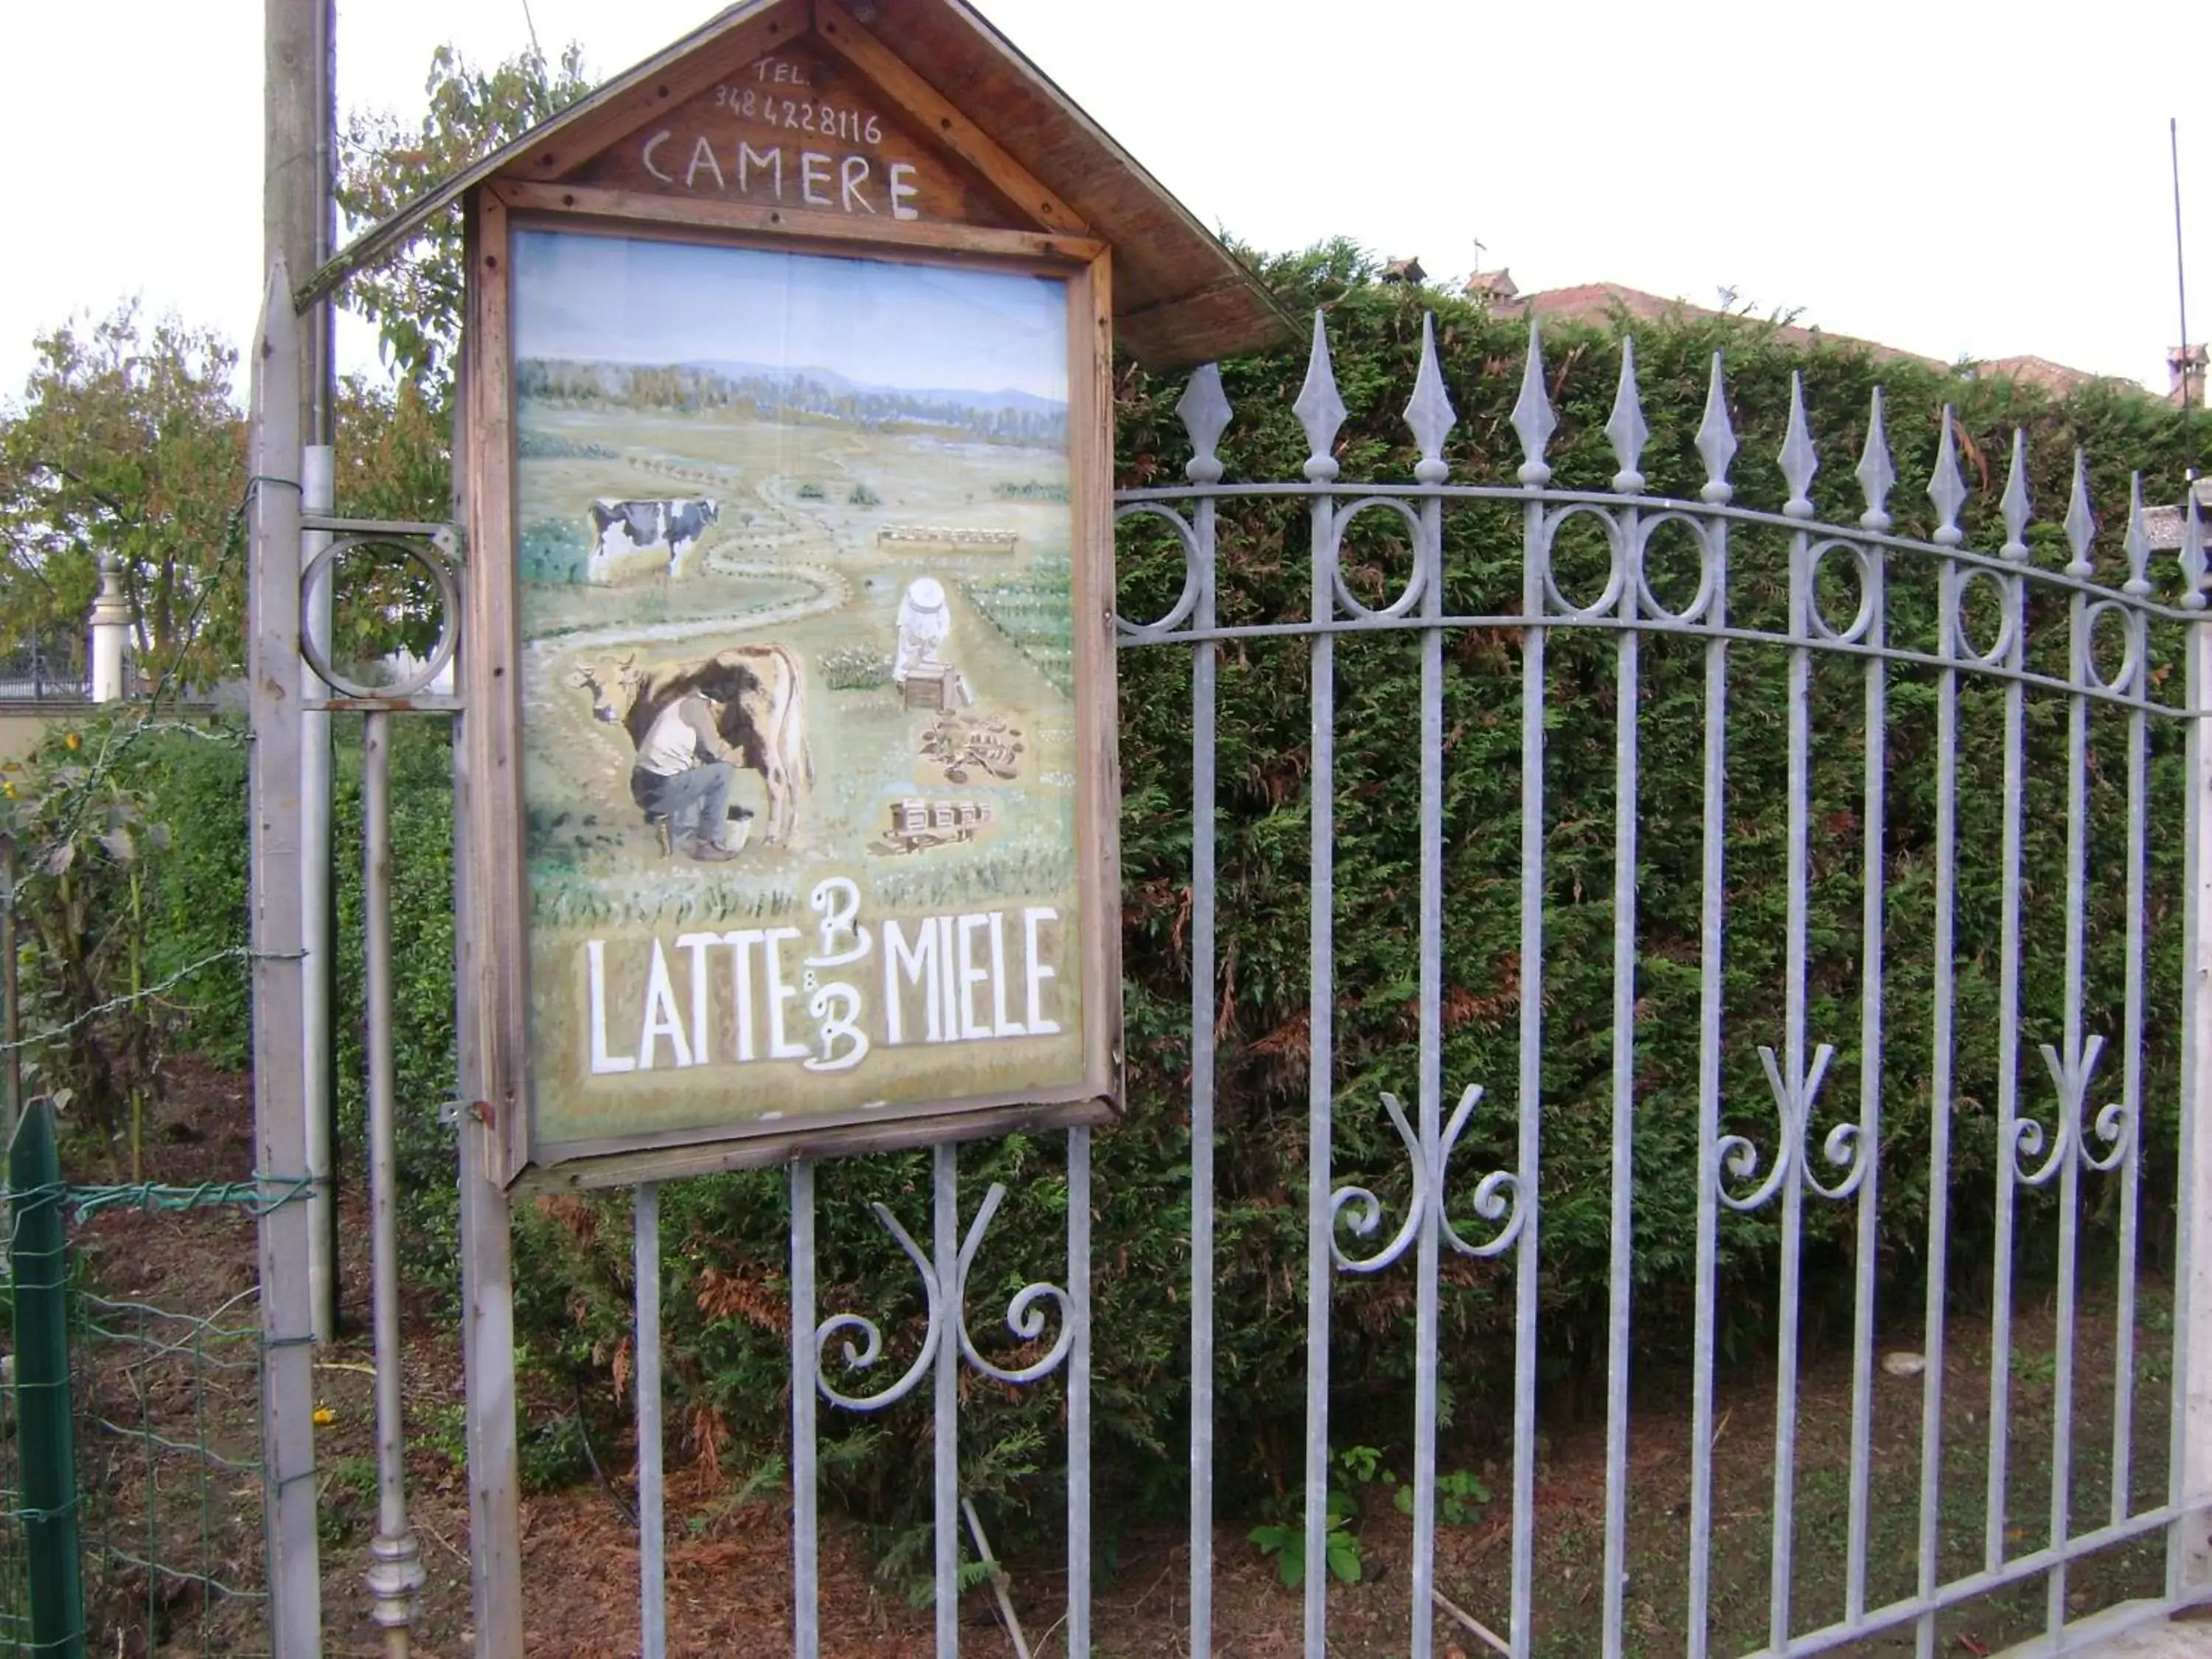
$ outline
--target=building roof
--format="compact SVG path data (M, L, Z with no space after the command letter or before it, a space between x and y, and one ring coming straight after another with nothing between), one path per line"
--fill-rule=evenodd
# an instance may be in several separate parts
M1520 307L1544 317L1604 324L1620 313L1639 321L1735 317L1741 313L1727 313L1615 283L1601 283L1520 295ZM1908 361L1942 371L1949 365L1873 342L1793 324L1777 322L1771 325L1775 337L1791 343L1808 344L1823 340L1866 350L1880 361Z
M1974 368L1978 377L2008 378L2023 383L2036 386L2060 396L2099 381L2118 378L2062 365L2040 356L2023 355L1980 362Z
M1057 199L1037 218L1043 229L1067 229L1061 208L1114 248L1113 296L1117 341L1151 368L1176 368L1209 357L1263 349L1294 338L1297 330L1249 268L1040 70L963 0L875 0L862 26L828 0L743 0L499 150L445 179L354 240L297 290L302 306L335 289L350 272L395 252L472 188L500 174L545 177L525 164L563 137L602 150L605 128L634 110L623 133L646 126L671 100L671 85L694 59L719 53L744 63L759 55L765 38L787 45L824 26L865 32L898 58L991 143L1009 154Z
M1725 313L1615 283L1594 283L1517 295L1516 308L1544 317L1603 324L1623 313L1636 321L1695 319L1716 319L1741 313ZM1978 362L1971 370L1978 378L2007 378L2063 396L2087 385L2112 378L2032 356L2016 356ZM1790 343L1807 345L1823 341L1866 352L1878 362L1908 362L1943 373L1954 365L1872 341L1791 323L1760 324L1771 329L1774 337Z

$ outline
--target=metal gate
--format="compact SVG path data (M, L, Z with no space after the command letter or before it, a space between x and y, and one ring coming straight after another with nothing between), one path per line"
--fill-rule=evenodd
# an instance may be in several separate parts
M1188 1652L1212 1651L1215 1544L1217 1031L1221 1018L1216 743L1223 654L1261 647L1304 654L1310 701L1304 1652L1328 1651L1332 1301L1340 1285L1395 1273L1412 1279L1411 1544L1404 1566L1409 1651L1431 1655L1437 1584L1441 1278L1463 1256L1510 1293L1510 1600L1500 1631L1448 1613L1501 1652L1537 1652L1540 1343L1545 1310L1547 1135L1562 1113L1603 1111L1608 1122L1601 1650L1646 1647L1630 1626L1632 1338L1638 1331L1634 1251L1645 996L1656 972L1639 929L1643 696L1656 663L1701 664L1695 949L1663 965L1696 1008L1686 1628L1659 1634L1698 1658L1712 1650L1719 1260L1724 1230L1757 1224L1774 1245L1771 1570L1766 1639L1756 1652L1807 1654L1911 1632L1931 1655L1943 1611L2005 1587L2043 1581L2050 1652L2212 1595L2212 1273L2196 1224L2212 1187L2212 626L2205 621L2205 549L2192 502L2176 569L2155 569L2138 483L2114 561L2077 461L2069 511L2033 550L2024 440L2016 438L1997 513L2005 534L1994 551L1966 545L1968 496L1947 410L1927 486L1937 527L1927 541L1893 534L1897 476L1876 390L1856 471L1856 522L1821 522L1801 386L1779 458L1780 509L1739 505L1729 480L1737 445L1718 354L1696 447L1702 480L1646 480L1648 437L1631 343L1605 431L1619 469L1602 489L1557 488L1546 455L1559 422L1533 331L1511 420L1523 456L1514 480L1455 483L1443 456L1455 420L1430 326L1406 419L1420 458L1410 482L1345 482L1333 457L1345 411L1320 317L1297 415L1311 449L1302 482L1225 482L1217 446L1232 417L1217 370L1200 370L1177 411L1194 447L1184 483L1122 491L1119 514L1170 535L1183 556L1181 589L1163 615L1123 620L1126 650L1187 653L1191 666ZM963 1371L1066 1392L1066 1652L1092 1650L1091 1131L1069 1131L1061 1280L993 1308L1035 1356L1017 1369L994 1363L970 1336L970 1267L1005 1194L960 1213L957 1151L934 1153L927 1203L875 1207L921 1285L926 1332L895 1359L868 1309L824 1310L816 1287L816 1167L790 1170L793 1651L816 1651L817 1425L925 1393L933 1401L936 1650L957 1650L963 1534L957 1432ZM1419 654L1402 763L1419 771L1418 943L1409 1100L1353 1098L1339 1085L1338 742L1346 729L1339 655L1364 637L1397 636ZM1448 651L1476 634L1509 641L1518 674L1518 934L1499 946L1513 977L1517 1066L1508 1076L1448 1076ZM297 931L287 932L287 735L300 708L300 522L286 481L283 400L260 400L256 718L263 1170L299 1166L285 1136ZM1794 1534L1808 1223L1823 1206L1849 1206L1853 1246L1844 1571L1834 1595L1808 1606L1798 1595ZM1584 781L1610 805L1610 1012L1603 1085L1586 1098L1547 1097L1551 828ZM478 1230L467 1291L480 1651L519 1632L504 1204L469 1164L463 1224ZM306 1215L265 1215L268 1463L279 1649L313 1637L311 1465L296 1243ZM2008 1506L2015 1243L2022 1204L2053 1194L2057 1244L2048 1525L2024 1539ZM1732 778L1778 749L1782 986L1778 1027L1742 1030L1729 1018L1738 838ZM1978 1565L1946 1564L1944 1346L1954 1271L1980 1267L1990 1285ZM1871 1473L1877 1361L1885 1340L1918 1344L1920 1475L1909 1593L1876 1596L1869 1538L1881 1517ZM2080 1514L2075 1501L2075 1336L2091 1202L2116 1299L2108 1504ZM1301 501L1310 526L1310 605L1294 617L1231 615L1223 550L1243 508L1268 499ZM1877 1244L1887 1129L1918 1117L1926 1131L1925 1299L1917 1320L1877 1318ZM659 1261L656 1193L636 1203L644 1650L663 1644L659 1533ZM1995 1249L1986 1264L1949 1255L1962 1056L1991 1017L1996 1142L1990 1206ZM2172 1203L2171 1403L2163 1444L2137 1445L2139 1288L2146 1218ZM1612 700L1612 776L1563 785L1547 773L1556 669L1565 653L1600 664ZM2130 1540L2164 1538L2163 1589L2087 1624L2075 1620L2069 1568ZM1928 949L1909 960L1893 946L1900 766L1934 793L1911 891L1928 893ZM2177 1188L2146 1193L2147 1054L2170 1056L2178 1079ZM2151 851L2174 829L2153 759L2184 747L2179 915L2152 905ZM403 1622L410 1559L394 1404L379 1569ZM1385 1115L1403 1148L1403 1170L1344 1169L1332 1147L1350 1112ZM1861 895L1856 937L1810 939L1817 886L1839 869ZM2116 983L2093 982L2092 891L2124 890ZM371 1170L379 1172L379 1339L385 1337L390 1212L387 1064ZM1447 526L1498 525L1510 580L1469 576ZM2002 747L2002 787L1961 821L1961 762ZM2093 790L2120 802L2122 854L2092 869ZM2023 871L2030 817L2063 824L2063 871ZM1494 1168L1452 1168L1455 1148L1477 1117L1498 1124ZM1734 701L1745 664L1778 661L1778 708ZM1814 787L1820 757L1858 758L1847 813ZM1925 1058L1925 1096L1885 1097L1885 1056ZM287 387L289 315L272 303L261 368ZM1961 857L1990 873L1996 914L1960 913ZM1931 1018L1891 1018L1884 988L1923 975ZM1960 969L1994 957L1994 1004L1961 1012ZM373 725L393 712L458 706L389 691L351 699ZM2031 1053L2024 994L2047 984L2062 1013ZM2055 953L2032 951L2027 906L2059 908ZM2133 1470L2165 1460L2164 1498L2139 1501ZM326 534L427 532L308 519ZM1930 734L1894 763L1887 745L1905 728Z

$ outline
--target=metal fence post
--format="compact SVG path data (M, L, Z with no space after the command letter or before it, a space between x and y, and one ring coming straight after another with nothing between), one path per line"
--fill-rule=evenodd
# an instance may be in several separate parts
M9 1148L9 1181L15 1207L9 1252L14 1291L16 1394L31 1650L80 1659L84 1651L83 1602L76 1522L65 1261L58 1160L51 1104L43 1101L22 1118Z
M2191 623L2187 650L2189 725L2187 742L2186 872L2185 884L2185 966L2179 1189L2177 1199L2174 1421L2170 1500L2179 1508L2212 1489L2212 1260L2209 1260L2201 1208L2212 1198L2212 1135L2204 1133L2212 1108L2212 620ZM2178 1519L2168 1546L2168 1593L2170 1599L2212 1580L2212 1543L2202 1510Z
M12 832L0 832L0 1141L12 1144L21 1108L21 1078L20 1024L15 913L17 869L16 840Z

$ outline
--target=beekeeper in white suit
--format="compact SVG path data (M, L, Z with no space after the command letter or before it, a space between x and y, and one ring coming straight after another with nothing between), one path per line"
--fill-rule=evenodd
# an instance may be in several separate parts
M902 690L908 679L917 669L943 666L942 651L950 634L950 617L945 592L938 579L924 575L909 583L902 598L896 617L896 648L891 678Z

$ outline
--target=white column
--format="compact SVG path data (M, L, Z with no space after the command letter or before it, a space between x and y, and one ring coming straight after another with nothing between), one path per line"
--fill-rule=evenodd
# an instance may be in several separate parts
M127 640L132 620L131 608L122 587L119 562L111 553L100 558L101 588L91 611L89 632L90 694L92 702L101 704L120 702L125 695L125 665Z

